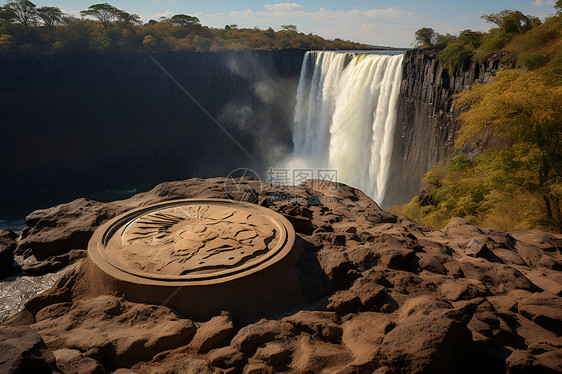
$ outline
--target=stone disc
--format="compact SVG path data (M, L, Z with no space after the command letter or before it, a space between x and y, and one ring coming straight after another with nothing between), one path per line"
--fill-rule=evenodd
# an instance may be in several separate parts
M283 216L269 209L256 205L217 199L190 199L166 202L132 211L114 219L96 231L89 244L89 256L102 270L119 279L141 283L170 284L217 283L245 276L264 269L285 257L293 247L295 236L293 228Z

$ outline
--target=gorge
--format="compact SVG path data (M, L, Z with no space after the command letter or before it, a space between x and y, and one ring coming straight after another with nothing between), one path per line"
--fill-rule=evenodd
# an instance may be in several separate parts
M292 133L299 79L306 50L244 50L206 53L182 52L156 54L155 58L256 158L251 160L202 113L146 55L139 54L68 55L52 56L0 56L0 111L4 122L18 125L8 127L2 139L2 168L6 182L0 186L1 218L21 218L31 210L85 196L104 200L127 196L127 191L144 190L164 180L225 175L235 168L250 167L264 178L266 169L293 149L293 135L297 155L313 151L300 142L307 136ZM396 109L384 111L397 117L394 132L386 132L386 159L377 170L388 169L388 173L383 173L387 192L383 202L376 191L374 179L368 176L376 160L371 151L380 147L356 143L356 147L368 149L369 155L350 160L337 156L323 161L341 170L342 181L363 188L385 206L408 201L419 189L421 176L449 152L458 125L450 97L473 83L486 81L499 66L502 56L494 56L483 63L472 62L451 77L443 70L435 50L412 50L396 56L366 55L352 63L355 68L346 73L340 68L351 62L350 54L318 53L332 56L340 66L339 73L352 75L354 71L364 74L360 79L373 77L374 86L349 94L354 87L351 83L332 90L333 99L348 97L350 104L363 106L357 114L354 105L342 105L323 111L344 121L346 117L353 117L332 139L370 142L369 138L360 139L356 130L377 109L375 93L378 84L385 83L390 95L396 97ZM307 145L316 147L329 144L326 138L319 137ZM383 115L379 128L392 122L392 116ZM361 169L360 173L350 169L349 162ZM305 112L297 106L297 114ZM386 70L387 75L376 75ZM393 67L384 70L387 63Z
M0 184L0 218L26 216L24 229L3 230L0 223L0 340L0 372L128 373L179 372L220 373L328 372L349 373L509 373L562 371L562 278L562 236L536 230L507 232L478 226L457 216L439 230L380 208L407 200L418 191L423 173L451 153L459 123L451 96L476 82L487 82L503 61L498 54L481 63L468 63L453 76L444 71L436 50L426 49L395 53L308 52L303 50L63 56L0 56L0 112L7 125L1 141L4 183ZM254 178L224 178L233 168L250 167L262 175L289 155L291 167L338 169L338 179L351 185L311 180L286 186ZM85 197L27 214L28 210L63 202L79 196ZM475 143L463 150L476 155L482 145Z

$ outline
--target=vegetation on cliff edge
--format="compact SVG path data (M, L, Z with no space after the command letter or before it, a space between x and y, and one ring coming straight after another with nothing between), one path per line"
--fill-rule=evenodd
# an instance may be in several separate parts
M143 24L139 16L117 8L107 3L95 4L80 12L82 18L66 15L57 7L39 7L27 0L9 0L6 5L0 8L0 53L70 53L128 51L162 51L183 50L208 51L251 48L256 49L300 48L307 49L340 50L373 49L369 46L339 39L327 40L317 35L300 33L294 25L284 25L278 32L269 27L267 30L240 28L236 24L227 25L223 28L213 28L201 25L197 17L184 14L177 14L169 18L163 17Z
M549 65L559 65L562 60L562 19L561 15L562 7L562 0L558 0L554 7L557 14L547 18L542 22L536 17L524 14L519 11L505 10L495 14L484 15L482 18L495 25L487 32L474 31L469 29L460 32L458 36L448 34L442 35L427 27L418 30L415 34L416 46L424 48L432 47L440 49L439 56L445 69L452 75L473 58L482 61L492 53L502 51L513 58L517 66L533 69Z
M481 225L509 231L537 229L562 233L562 148L560 141L562 134L562 14L562 0L557 3L558 14L545 20L543 24L525 26L524 22L517 23L522 27L501 49L516 54L519 68L502 70L487 84L478 84L454 97L454 103L461 112L459 118L463 124L455 140L458 152L462 149L485 149L482 154L471 159L462 153L442 163L426 174L423 180L425 189L409 203L402 206L395 206L392 210L427 225L440 228L445 226L452 217L459 216ZM456 40L473 39L470 33L464 31ZM487 36L483 36L484 41L501 31L501 27ZM466 48L473 48L471 41ZM521 20L520 12L516 19ZM478 47L472 51L478 53Z

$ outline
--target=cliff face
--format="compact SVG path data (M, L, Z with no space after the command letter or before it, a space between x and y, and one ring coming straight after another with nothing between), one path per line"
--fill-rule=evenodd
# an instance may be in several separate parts
M65 201L84 195L104 199L92 193L134 188L143 189L163 181L195 177L226 176L234 168L249 167L262 173L270 155L290 152L292 148L291 133L296 90L305 50L254 51L246 50L208 53L180 52L156 54L155 58L189 94L185 92L145 54L68 55L62 56L0 56L0 112L2 127L0 142L0 171L3 181L0 185L0 219L11 215L20 216L26 210ZM248 157L218 126L217 122L229 132L252 157ZM188 95L193 97L215 120L206 115ZM120 196L106 196L113 199Z
M452 106L452 96L477 83L486 83L500 67L504 55L494 54L482 63L475 61L467 63L451 77L444 69L436 50L418 49L404 53L403 71L392 162L388 193L386 199L386 204L405 203L420 191L422 176L452 152L455 135L461 125L458 119L458 110Z

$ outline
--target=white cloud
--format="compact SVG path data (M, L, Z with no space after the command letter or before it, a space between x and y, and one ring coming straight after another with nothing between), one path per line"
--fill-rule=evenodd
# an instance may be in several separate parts
M531 4L538 6L548 5L549 6L553 6L556 4L552 1L548 0L547 1L543 0L536 0Z
M157 20L162 17L166 17L167 18L175 14L168 10L163 12L157 13L152 15L151 18Z
M296 3L277 3L275 4L266 4L265 3L264 8L270 11L289 11L294 10L303 9L303 6Z
M230 11L229 16L237 18L253 18L258 17L265 19L288 18L288 17L297 18L330 19L344 19L348 20L367 19L383 19L412 18L416 16L414 12L406 12L393 7L385 9L376 9L361 11L363 10L354 9L347 11L331 10L323 8L315 12L311 12L298 9L267 11L255 11L250 9L239 11Z
M80 17L80 11L78 10L69 10L67 11L63 9L61 9L64 14L67 14L76 17Z

